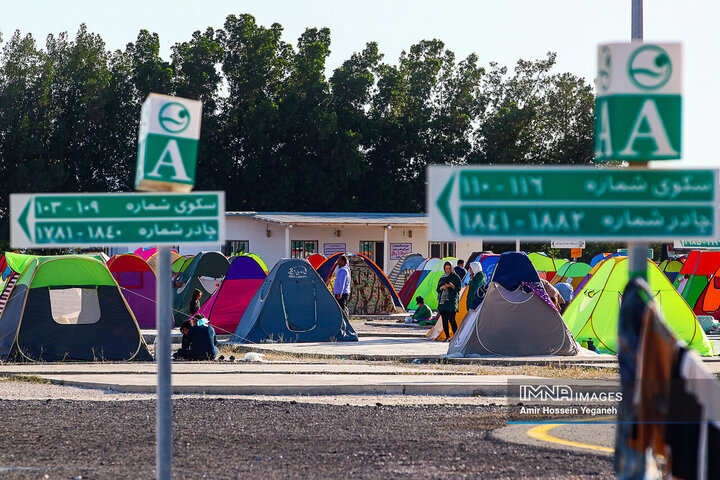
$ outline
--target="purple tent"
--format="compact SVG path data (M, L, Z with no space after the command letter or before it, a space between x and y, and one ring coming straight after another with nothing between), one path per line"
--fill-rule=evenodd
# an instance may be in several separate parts
M155 309L156 287L156 275L145 260L135 254L123 254L114 256L108 261L108 268L119 285L124 296L137 321L138 325L141 329L156 329L156 313Z

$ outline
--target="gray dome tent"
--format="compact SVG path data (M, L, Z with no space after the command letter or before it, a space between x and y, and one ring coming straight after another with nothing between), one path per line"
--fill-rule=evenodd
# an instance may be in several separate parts
M290 342L358 341L357 336L335 299L310 263L301 259L284 259L277 263L255 294L239 323L231 341L243 343L255 343L267 341Z
M475 310L469 311L449 344L448 355L453 356L484 355L511 356L551 355L576 355L579 351L579 347L566 326L560 314L552 304L546 293L535 268L524 253L506 252L501 255L496 266L483 303Z

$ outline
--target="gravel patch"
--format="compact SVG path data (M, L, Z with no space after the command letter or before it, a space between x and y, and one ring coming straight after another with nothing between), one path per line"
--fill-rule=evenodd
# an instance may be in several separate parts
M358 478L366 479L467 478L499 479L546 478L613 478L612 460L590 454L561 452L540 447L520 446L493 439L487 432L504 424L507 419L503 408L495 406L441 405L413 406L356 406L219 399L180 399L174 401L174 479L295 478L299 479ZM3 478L14 480L39 479L154 479L155 404L150 401L97 402L46 400L42 401L1 401L4 434L0 440L0 467Z

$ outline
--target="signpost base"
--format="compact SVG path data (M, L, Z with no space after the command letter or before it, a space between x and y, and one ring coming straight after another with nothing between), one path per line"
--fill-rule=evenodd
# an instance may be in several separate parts
M168 280L171 278L170 247L158 247L157 260L158 265L156 294L157 298L156 306L157 334L155 348L155 352L157 367L157 414L156 437L156 480L172 480L172 474L171 462L172 456L172 430L171 349L171 286Z

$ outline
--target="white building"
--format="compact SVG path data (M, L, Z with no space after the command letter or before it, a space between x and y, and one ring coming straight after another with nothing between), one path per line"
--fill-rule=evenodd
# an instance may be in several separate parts
M428 221L425 214L332 213L248 212L226 212L226 244L215 249L228 255L242 251L259 254L271 269L279 259L293 257L306 258L316 252L327 256L340 251L347 253L364 253L374 260L386 273L391 271L398 259L406 253L419 253L426 257L437 257L456 256L466 260L471 253L482 249L482 242L432 242L428 240ZM207 247L182 246L179 250L181 254L194 254L202 250L213 250ZM110 254L133 251L136 247L112 248Z

